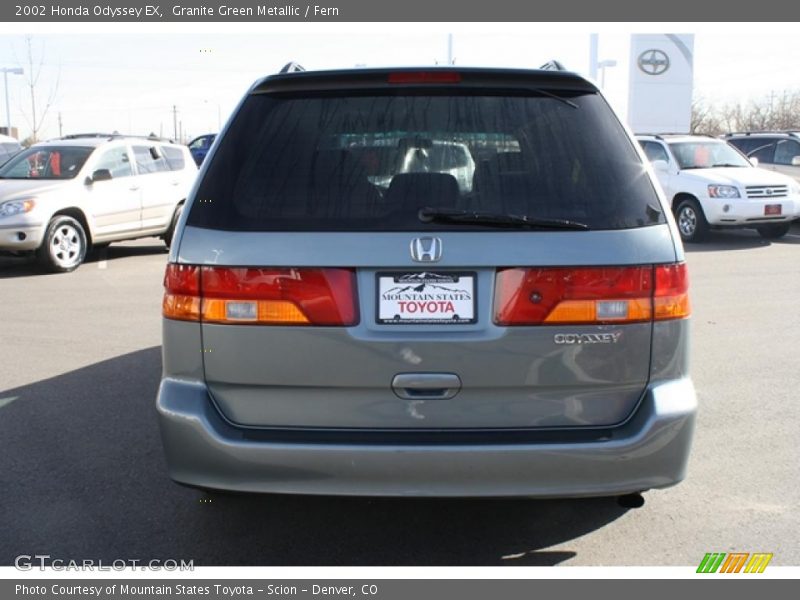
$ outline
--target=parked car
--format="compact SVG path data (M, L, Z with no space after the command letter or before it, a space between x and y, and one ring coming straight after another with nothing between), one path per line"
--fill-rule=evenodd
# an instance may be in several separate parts
M688 276L679 235L641 153L597 88L576 74L557 71L442 68L289 72L265 78L252 87L219 140L190 199L166 266L163 308L163 376L157 398L158 417L170 475L178 483L199 488L259 492L419 496L578 496L621 495L674 485L685 476L697 402L688 370ZM416 147L464 147L479 159L470 189L460 185L447 164L407 170L392 152L364 153L363 148L392 147L398 138L428 141ZM388 186L369 177L392 176Z
M210 149L213 142L216 137L216 134L206 134L197 137L190 141L188 145L191 154L197 166L201 165Z
M4 164L9 159L17 153L22 150L22 146L15 138L4 135L0 135L0 165Z
M753 166L749 160L736 149L719 139L706 136L674 135L638 135L638 140L652 164L677 220L681 238L686 242L699 242L705 239L711 228L755 228L762 237L769 239L780 238L788 232L792 221L800 216L800 184L785 175Z
M186 147L149 138L101 137L90 135L39 143L18 154L0 168L0 250L17 254L34 253L42 266L53 272L67 272L79 267L89 249L116 241L159 235L169 247L184 202L196 176L197 169Z
M724 139L748 157L756 158L759 166L763 168L773 170L791 177L800 182L800 132L746 132L725 134Z

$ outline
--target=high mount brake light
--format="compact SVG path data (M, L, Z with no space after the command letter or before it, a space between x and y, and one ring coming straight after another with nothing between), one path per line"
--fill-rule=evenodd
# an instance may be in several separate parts
M164 316L171 319L231 324L291 325L350 326L359 322L356 298L355 274L352 269L280 268L255 268L237 267L233 268L203 267L169 264L165 276Z
M389 74L387 81L391 84L426 84L449 83L460 83L462 79L460 73L451 71L433 71L413 72L397 72Z
M688 277L685 264L630 267L528 268L499 269L496 278L494 309L494 322L499 325L604 324L643 322L687 317L690 313L688 294Z

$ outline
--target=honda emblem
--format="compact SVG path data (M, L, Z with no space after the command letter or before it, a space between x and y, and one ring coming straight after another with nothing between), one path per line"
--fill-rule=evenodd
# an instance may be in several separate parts
M416 238L411 241L410 250L412 259L416 262L437 262L441 259L442 253L442 242L440 238L432 237L426 237L422 238Z

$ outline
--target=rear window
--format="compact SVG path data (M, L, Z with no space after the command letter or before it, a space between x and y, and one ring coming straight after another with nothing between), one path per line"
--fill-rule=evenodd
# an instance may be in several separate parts
M564 100L540 95L449 95L408 93L295 96L251 95L245 102L225 134L200 185L187 223L204 228L265 231L474 230L477 225L419 221L420 208L455 209L578 221L594 229L632 228L665 221L662 215L646 206L659 206L657 196L631 143L605 101L594 93L565 92Z
M185 167L185 159L183 150L179 148L168 146L162 146L164 157L170 170L174 171L183 170Z

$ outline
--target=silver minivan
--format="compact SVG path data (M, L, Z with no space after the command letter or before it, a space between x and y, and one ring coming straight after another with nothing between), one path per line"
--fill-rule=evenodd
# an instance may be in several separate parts
M260 80L250 89L208 157L178 227L166 270L163 306L163 375L156 404L170 475L176 482L198 488L256 492L405 496L620 496L672 485L684 479L697 403L688 370L689 313L688 278L681 242L669 209L639 148L594 85L571 72L457 68L286 72ZM461 185L447 168L405 169L393 150L466 147L475 166L470 185Z

